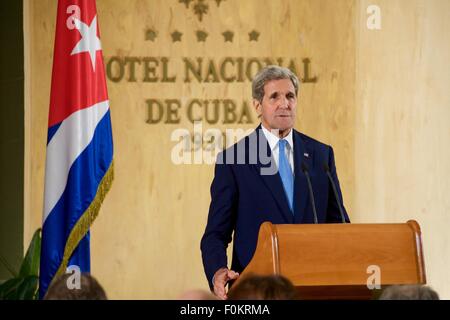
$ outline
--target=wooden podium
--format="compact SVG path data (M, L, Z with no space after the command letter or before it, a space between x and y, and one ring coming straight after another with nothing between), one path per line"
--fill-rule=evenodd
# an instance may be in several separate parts
M411 220L406 223L392 224L320 224L274 225L269 222L263 223L260 228L257 246L254 256L237 281L251 273L260 275L279 274L288 278L298 290L300 299L371 299L376 291L370 290L367 285L369 277L379 268L380 282L381 286L400 284L425 284L426 280L420 228L416 221Z

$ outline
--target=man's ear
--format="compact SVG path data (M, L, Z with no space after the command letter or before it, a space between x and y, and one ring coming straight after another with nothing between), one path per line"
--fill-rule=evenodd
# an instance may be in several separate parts
M253 105L258 115L258 117L261 117L262 111L262 105L257 99L253 99Z

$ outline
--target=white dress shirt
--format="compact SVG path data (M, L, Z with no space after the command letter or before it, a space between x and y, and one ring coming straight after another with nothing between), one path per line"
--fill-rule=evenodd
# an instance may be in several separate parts
M275 163L278 169L279 153L279 148L278 141L281 139L263 126L265 125L261 125L264 134L269 144ZM287 141L285 150L287 158L289 162L292 171L294 174L294 170L293 147L294 149L293 140L293 129L291 129L288 135L282 139Z

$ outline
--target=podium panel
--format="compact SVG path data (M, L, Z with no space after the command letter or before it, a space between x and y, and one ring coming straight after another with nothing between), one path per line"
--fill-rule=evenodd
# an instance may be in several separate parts
M299 297L303 299L370 299L374 292L367 287L369 277L379 280L381 286L400 284L425 284L426 280L420 227L416 221L411 220L406 223L390 224L302 224L276 225L266 222L261 224L256 251L251 261L241 275L242 278L251 273L263 275L279 274L288 278L299 291Z

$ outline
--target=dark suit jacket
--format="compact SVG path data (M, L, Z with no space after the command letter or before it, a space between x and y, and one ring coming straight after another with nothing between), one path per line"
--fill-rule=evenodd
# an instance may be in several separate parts
M342 204L342 197L336 172L333 149L329 146L319 142L297 131L293 130L294 158L294 213L290 210L279 173L271 175L262 175L260 170L270 165L264 165L265 158L258 155L256 159L251 155L261 144L265 144L268 157L272 156L271 151L260 125L254 132L223 152L219 154L215 169L215 176L211 186L211 201L206 229L201 241L201 247L204 269L211 288L213 275L219 268L227 266L226 248L231 241L234 232L233 256L231 269L238 272L242 271L250 261L256 248L257 239L260 225L265 221L269 221L275 224L314 223L312 207L306 178L301 169L301 162L305 163L311 178L317 213L319 223L340 223L341 219L335 197L327 176L323 168L324 163L328 164ZM242 150L245 150L245 161L242 161ZM344 208L345 218L349 222L348 216ZM238 154L241 149L240 160ZM225 160L220 163L221 158Z

